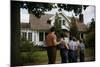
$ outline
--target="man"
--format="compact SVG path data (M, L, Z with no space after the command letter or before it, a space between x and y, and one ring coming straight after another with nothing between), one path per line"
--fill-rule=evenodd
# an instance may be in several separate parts
M71 36L70 39L68 46L69 45L68 57L69 62L72 62L72 46L71 45L73 44L73 40Z
M74 36L72 40L71 38L71 41L69 43L69 59L70 57L69 62L77 62L77 56L78 44L75 37Z
M46 42L47 50L48 60L48 64L55 64L56 58L56 52L57 52L56 48L57 42L57 38L55 34L55 27L52 27L50 30L50 31L46 37Z

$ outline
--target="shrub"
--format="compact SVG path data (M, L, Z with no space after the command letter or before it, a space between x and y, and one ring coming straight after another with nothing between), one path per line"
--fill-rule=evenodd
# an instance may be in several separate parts
M93 47L94 49L95 45L95 33L93 32L91 32L87 34L85 42L87 48L88 47Z
M34 43L27 40L23 38L21 38L20 47L20 61L21 59L20 64L22 65L26 64L31 63L35 60L32 59L32 54L35 50Z

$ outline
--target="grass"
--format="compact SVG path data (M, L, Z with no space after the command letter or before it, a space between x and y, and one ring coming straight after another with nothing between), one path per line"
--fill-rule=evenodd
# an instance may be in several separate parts
M87 48L85 51L85 57L87 57L87 60L85 61L95 61L95 49L93 48Z
M36 50L38 51L34 51L32 54L32 59L35 60L30 63L33 65L37 65L44 64L48 64L48 60L47 53L45 50L43 51ZM90 48L86 48L85 53L85 57L93 57L94 59L95 54L94 50ZM57 50L56 61L56 62L59 61L60 62L61 61L60 54L59 50ZM88 61L91 59L87 60Z
M46 51L35 51L37 52L33 52L32 57L34 57L34 61L35 59L34 63L36 64L40 64L44 62L46 63L48 60L47 54Z
M86 58L87 57L94 56L95 54L95 49L93 48L86 48L85 53Z
M32 56L33 57L35 58L33 59L37 61L34 61L34 64L37 64L35 65L40 64L45 64L43 63L47 64L48 62L47 51L37 51L33 53ZM57 54L56 61L59 61L60 60L60 56L59 51L58 49Z

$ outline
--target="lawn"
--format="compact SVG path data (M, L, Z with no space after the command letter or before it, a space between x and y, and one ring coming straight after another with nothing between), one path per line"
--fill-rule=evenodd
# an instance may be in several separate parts
M37 61L34 61L34 64L48 64L48 60L47 53L46 51L37 51L35 52L31 55L35 58L33 59ZM60 61L60 55L59 50L57 50L57 54L56 61Z
M32 56L31 54L32 59L31 57L32 62L30 63L29 64L32 65L37 65L44 64L48 64L48 60L47 53L45 50L40 51L39 50L32 52ZM87 48L86 47L85 53L86 61L91 61L95 60L94 57L95 59L95 54L93 49ZM60 53L58 49L57 52L56 63L60 63L61 59L60 57ZM29 63L25 64L27 65L27 64ZM91 57L92 57L92 58L91 59Z

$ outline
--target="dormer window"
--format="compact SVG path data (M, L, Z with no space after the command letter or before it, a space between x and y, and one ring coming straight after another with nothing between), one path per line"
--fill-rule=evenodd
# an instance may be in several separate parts
M65 20L62 20L63 25L65 25Z

